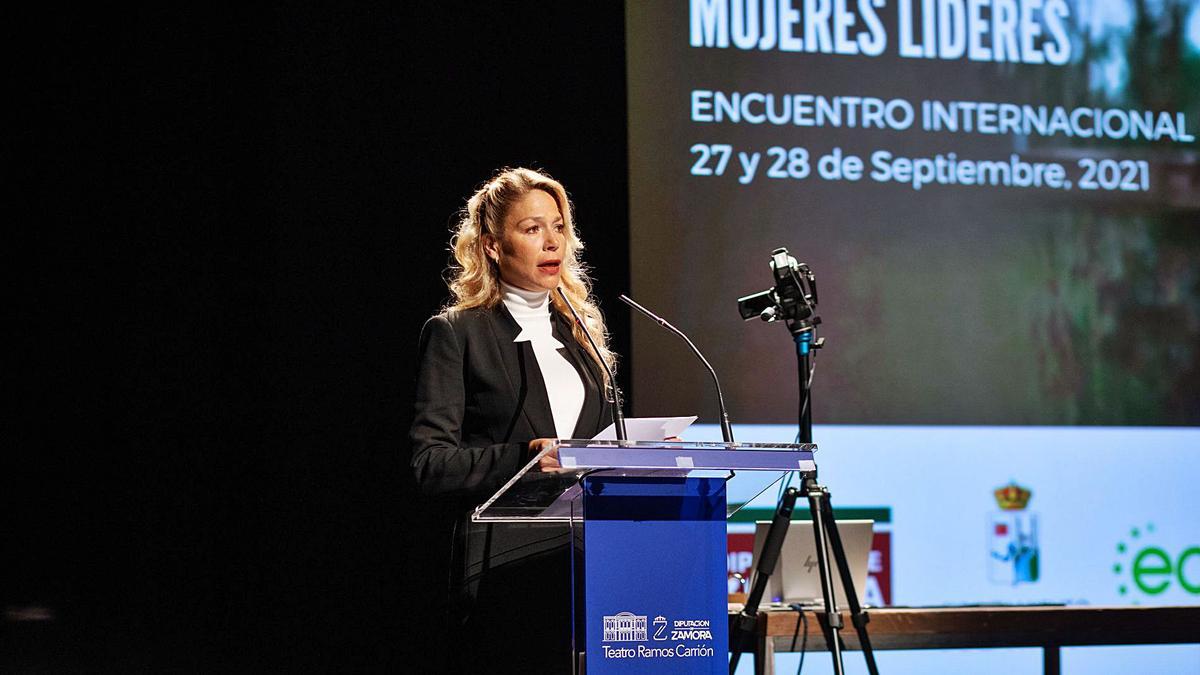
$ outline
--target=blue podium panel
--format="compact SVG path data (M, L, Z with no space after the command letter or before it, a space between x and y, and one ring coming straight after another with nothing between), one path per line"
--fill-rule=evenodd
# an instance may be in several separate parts
M583 479L583 551L581 569L575 569L575 583L583 585L582 634L587 673L725 673L728 669L728 642L725 478L645 477L596 475Z

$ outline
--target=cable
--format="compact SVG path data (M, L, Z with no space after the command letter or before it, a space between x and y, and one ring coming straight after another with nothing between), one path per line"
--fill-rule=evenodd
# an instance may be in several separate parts
M791 603L790 607L796 611L799 615L800 621L797 622L797 634L800 630L801 625L803 625L803 639L801 644L800 659L797 671L797 675L801 674L804 662L806 652L808 628L807 627L807 617L801 604L797 603ZM795 651L796 635L794 632L790 651Z

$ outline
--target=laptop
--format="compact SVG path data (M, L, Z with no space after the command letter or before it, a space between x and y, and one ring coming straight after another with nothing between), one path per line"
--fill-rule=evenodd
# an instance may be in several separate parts
M789 524L789 529L774 571L769 580L764 599L789 604L797 603L807 606L824 604L812 521L794 521ZM873 520L838 520L837 527L842 541L856 594L861 605L865 605L867 573L873 534ZM831 547L827 547L838 607L843 610L849 607ZM756 525L754 545L754 564L756 569L762 547L770 527L770 521L758 521Z

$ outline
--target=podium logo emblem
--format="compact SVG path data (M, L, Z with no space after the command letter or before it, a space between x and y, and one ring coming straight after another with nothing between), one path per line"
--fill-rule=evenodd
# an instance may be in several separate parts
M603 642L639 642L647 640L647 615L635 615L629 612L622 612L615 615L604 615L603 620Z
M656 616L653 622L655 629L653 636L653 639L657 641L664 641L668 639L668 635L666 633L668 626L668 622L665 616Z

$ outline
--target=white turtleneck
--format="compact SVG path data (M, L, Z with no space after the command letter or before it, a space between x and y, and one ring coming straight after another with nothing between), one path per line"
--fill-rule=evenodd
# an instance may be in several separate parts
M558 350L566 347L553 336L551 314L551 305L548 291L529 291L501 282L502 300L522 330L514 342L529 341L542 374L550 403L556 432L559 438L571 438L583 405L585 393L583 382L565 353Z

